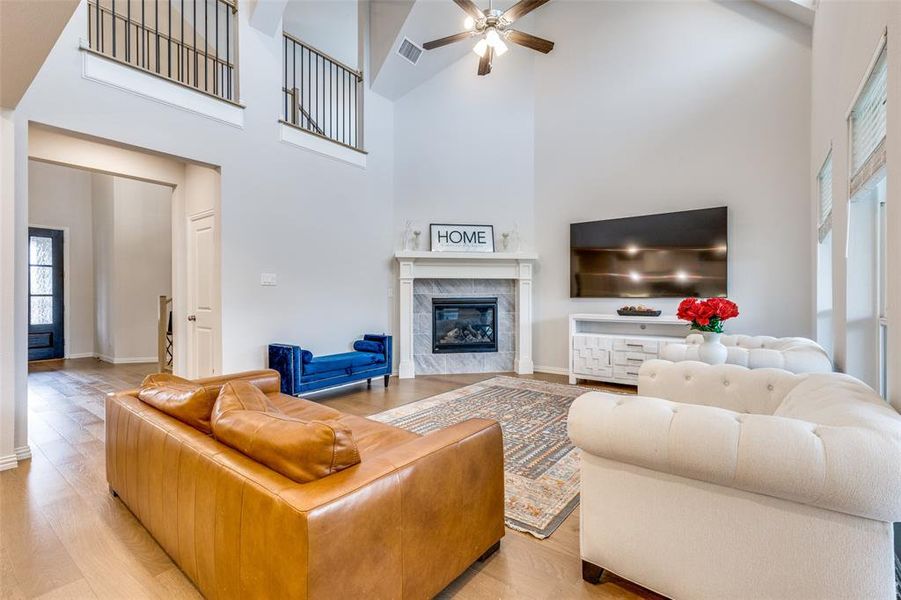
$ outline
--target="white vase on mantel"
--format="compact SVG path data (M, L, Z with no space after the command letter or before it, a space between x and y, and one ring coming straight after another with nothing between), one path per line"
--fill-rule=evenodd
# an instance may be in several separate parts
M726 347L721 342L721 333L711 332L700 332L705 341L698 347L698 356L700 361L712 365L725 364L728 352Z

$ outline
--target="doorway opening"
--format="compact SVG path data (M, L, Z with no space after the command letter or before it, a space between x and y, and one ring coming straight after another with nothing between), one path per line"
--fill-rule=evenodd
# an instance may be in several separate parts
M172 223L173 187L65 166L31 160L29 168L29 360L95 358L111 364L140 363L157 364L160 370L170 366L168 356L159 352L159 329L168 323L169 311L161 313L160 296L171 301L173 264Z
M40 444L42 439L68 440L73 433L83 440L102 439L103 394L136 386L146 374L165 370L192 379L221 373L220 176L219 167L35 123L28 123L27 195L17 197L21 218L16 233L16 280L24 283L15 288L17 337L16 369L28 385L16 387L16 442L19 461L31 457L29 443ZM31 329L34 349L26 353L25 332ZM53 201L38 209L41 194ZM48 360L27 362L42 351ZM44 238L51 238L48 260ZM61 240L54 251L53 235ZM33 237L36 256L30 256Z

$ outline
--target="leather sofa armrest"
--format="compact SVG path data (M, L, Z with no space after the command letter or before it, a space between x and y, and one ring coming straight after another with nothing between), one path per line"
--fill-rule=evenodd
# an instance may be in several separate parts
M657 398L591 392L576 399L571 407L568 422L569 435L574 444L589 454L653 470L882 521L897 521L901 516L901 445L898 434L893 438L858 427L821 426L804 420L757 414L742 414L716 407L677 403Z
M315 552L310 552L309 597L353 597L355 590L370 588L369 597L433 597L504 535L504 484L502 435L499 426L493 421L473 420L418 438L364 460L361 464L331 476L282 491L280 496L304 516L311 545L317 540ZM403 589L379 589L383 584L403 581Z

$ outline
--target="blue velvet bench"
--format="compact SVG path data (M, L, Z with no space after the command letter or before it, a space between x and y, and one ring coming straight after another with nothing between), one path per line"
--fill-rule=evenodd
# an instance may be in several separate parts
M382 376L387 388L392 368L392 337L387 335L368 334L354 343L354 351L350 352L314 357L312 353L297 346L285 344L271 344L268 349L269 357L269 368L280 372L282 393L296 395L354 382L365 380L370 388L372 378Z

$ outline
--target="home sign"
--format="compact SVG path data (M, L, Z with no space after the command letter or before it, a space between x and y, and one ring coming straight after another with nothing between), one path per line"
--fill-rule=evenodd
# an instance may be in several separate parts
M435 252L450 251L463 252L494 252L494 234L492 225L439 224L430 224L431 251Z

